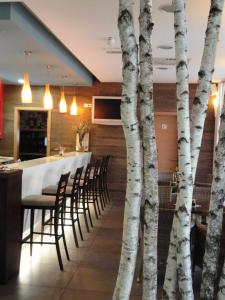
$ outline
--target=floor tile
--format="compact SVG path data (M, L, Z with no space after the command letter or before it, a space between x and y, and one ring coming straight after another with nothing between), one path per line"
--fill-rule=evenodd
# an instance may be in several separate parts
M80 267L78 272L74 275L70 283L67 288L71 289L80 290L96 291L105 292L112 292L114 288L117 273L107 269L107 273L105 270L101 270L93 268L86 268Z
M63 294L60 300L81 300L111 300L112 298L112 293L107 293L95 291L81 290L73 290L67 289Z
M62 294L63 290L58 288L52 288L40 286L35 286L25 285L15 286L11 287L10 285L5 285L7 286L0 286L0 299L3 300L59 300Z

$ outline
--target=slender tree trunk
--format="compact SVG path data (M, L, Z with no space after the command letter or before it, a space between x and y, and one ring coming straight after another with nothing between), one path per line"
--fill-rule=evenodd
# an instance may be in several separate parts
M141 147L139 128L136 112L137 96L138 70L138 50L135 38L133 24L131 8L131 0L119 0L119 13L118 24L121 42L123 65L123 85L121 109L121 116L125 136L127 151L127 180L126 199L125 203L123 232L121 256L119 270L116 285L114 292L113 299L115 300L119 299L128 300L130 295L133 279L135 267L137 251L140 209L142 185L142 170Z
M222 272L220 279L218 293L217 297L218 295L218 300L224 300L225 298L225 262L224 260ZM223 117L223 123L225 123L225 110L224 108L223 113L221 116L221 121ZM223 129L223 134L225 140L225 129ZM225 124L222 124L223 128L225 128ZM224 104L223 104L225 107L225 100L224 98ZM224 156L223 159L224 161ZM225 199L225 194L224 197Z
M192 168L192 175L194 181L197 165L201 144L203 132L204 124L208 108L208 102L211 89L211 85L212 77L214 69L216 50L220 28L222 13L224 4L224 0L211 0L211 4L208 19L207 27L205 35L205 42L203 54L201 62L201 66L198 75L199 75L197 88L195 97L193 103L191 118L191 135L192 141L191 146Z
M188 65L187 52L187 31L185 11L185 0L174 0L173 2L175 13L174 11L175 21L175 43L176 61L177 83L177 105L178 139L178 155L179 177L179 186L178 193L179 193L176 210L177 218L173 225L177 225L177 266L178 282L181 298L189 300L193 299L192 279L191 268L190 245L191 207L192 209L192 193L193 189L191 167L190 142L189 102L188 73L187 63ZM173 264L172 257L168 257L168 264ZM175 290L173 294L168 296L174 298Z
M164 283L163 288L163 299L168 300L176 300L177 298L177 215L175 212L173 219L172 227L170 235L170 240L169 249L168 253L166 270ZM177 203L178 203L179 192L177 195ZM176 206L177 209L177 204Z
M210 203L209 218L207 230L205 253L203 267L203 280L201 288L201 299L207 300L214 299L215 283L215 279L217 274L218 258L220 247L220 241L222 228L223 216L223 212L225 193L225 106L223 103L223 109L220 117L221 121L219 131L219 139L218 144L215 151L214 170L212 189ZM220 299L224 299L224 275L221 278L218 296Z
M214 69L216 46L217 44L221 21L222 9L224 4L224 0L212 0L208 18L208 21L205 38L205 42L199 75L199 78L197 87L196 94L193 104L191 120L191 136L192 140L191 147L192 167L192 171L193 181L194 181L201 143L203 132L204 123L207 111L208 106L208 102L211 86L211 82ZM173 259L174 263L168 264L167 267L164 286L164 292L166 296L166 289L169 295L176 295L176 279L177 281L176 272L176 234L175 230L172 230L170 240L171 240L168 257ZM176 228L176 224L173 224L172 228ZM176 222L176 219L174 218L173 222Z
M175 18L175 47L176 61L177 83L177 105L178 139L178 155L179 177L179 191L177 215L177 268L179 289L182 299L192 300L193 297L191 263L190 250L190 234L191 220L192 198L193 185L192 181L191 164L190 141L189 101L188 63L187 52L187 30L185 10L185 0L173 0L175 10L174 14Z
M143 275L143 287L142 300L155 300L157 296L157 243L158 221L158 179L157 156L157 151L155 133L154 118L153 95L153 78L152 55L152 31L153 27L152 18L152 0L140 0L140 15L139 19L140 25L140 35L139 39L140 53L140 101L141 119L143 143L144 189L144 230Z

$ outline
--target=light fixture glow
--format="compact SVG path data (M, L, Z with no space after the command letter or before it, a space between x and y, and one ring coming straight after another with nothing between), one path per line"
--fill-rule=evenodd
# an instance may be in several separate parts
M50 87L49 84L46 84L45 87L44 101L44 108L47 109L52 109L53 107L53 101L52 96L50 91Z
M23 84L24 83L24 79L22 78L20 78L17 80L19 84Z
M62 113L66 113L67 111L67 104L65 98L64 92L62 89L61 93L61 97L59 105L59 112Z
M70 114L73 115L77 115L77 110L78 112L76 97L75 95L73 98L72 104L70 110Z
M21 94L22 102L23 103L32 103L32 94L30 85L29 80L29 75L28 73L24 73L24 81Z

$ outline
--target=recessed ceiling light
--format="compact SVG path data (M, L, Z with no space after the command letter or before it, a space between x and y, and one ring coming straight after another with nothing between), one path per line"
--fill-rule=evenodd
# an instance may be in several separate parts
M23 84L24 83L24 79L23 78L19 78L21 79L18 79L18 83Z
M116 41L114 37L112 36L108 37L107 38L107 44L109 47L113 47L115 45Z
M166 67L158 67L155 69L162 70L168 70L168 68Z
M161 11L164 11L168 13L174 13L174 8L173 4L171 4L167 3L169 4L160 5L158 9Z
M173 47L169 45L164 45L166 44L162 45L159 45L157 48L165 50L169 50L174 48Z

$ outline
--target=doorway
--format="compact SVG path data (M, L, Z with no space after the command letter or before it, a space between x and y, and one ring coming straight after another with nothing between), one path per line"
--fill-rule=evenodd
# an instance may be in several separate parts
M22 107L16 107L14 113L14 159L19 159L22 161L27 160L44 157L50 155L50 135L51 115L51 111L43 108L37 108L33 107L28 108Z
M175 171L178 161L177 135L177 118L176 113L171 112L166 112L164 113L155 113L155 121L156 139L158 154L158 165L159 171L166 172L171 172Z

